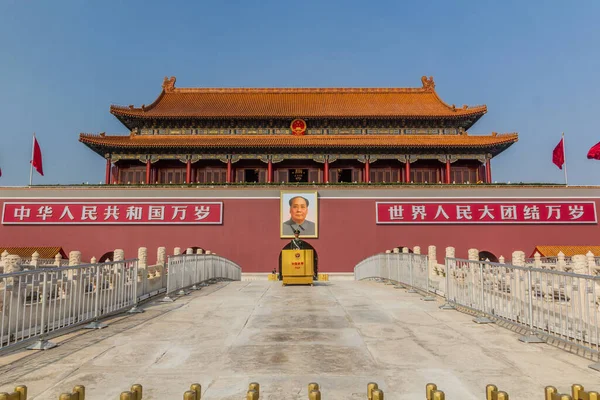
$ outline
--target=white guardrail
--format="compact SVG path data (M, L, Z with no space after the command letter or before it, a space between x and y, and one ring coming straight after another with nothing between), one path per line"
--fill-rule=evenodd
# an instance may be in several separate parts
M127 260L108 263L49 268L15 272L0 275L0 350L34 337L41 338L32 348L43 348L53 347L44 340L44 335L88 322L92 322L90 328L104 327L97 322L100 317L135 306L137 293L137 260Z
M480 323L493 322L492 319L501 320L524 328L529 334L519 339L525 342L544 342L548 339L555 339L578 346L596 357L600 357L600 277L553 270L518 266L481 261L446 258L444 276L443 291L433 289L429 278L426 255L399 253L374 255L360 262L354 269L355 280L374 278L398 283L423 292L428 296L436 293L442 295L447 302L439 308L448 309L460 307L476 312L480 316L474 320ZM600 368L599 363L592 368Z
M241 270L238 265L220 256L208 254L170 256L165 282L154 267L138 270L138 260L128 260L103 263L51 268L47 267L4 274L0 274L0 351L23 342L38 339L29 349L47 349L56 346L44 339L51 334L56 334L79 325L86 324L85 328L96 329L106 327L98 320L103 317L130 309L130 312L141 312L136 307L139 301L166 292L167 296L207 281L222 280L241 280Z
M235 263L225 258L212 254L183 254L168 257L168 271L167 278L166 295L163 301L172 301L171 295L177 292L178 296L186 294L185 288L197 289L197 284L208 281L217 279L230 280L241 280L241 268Z

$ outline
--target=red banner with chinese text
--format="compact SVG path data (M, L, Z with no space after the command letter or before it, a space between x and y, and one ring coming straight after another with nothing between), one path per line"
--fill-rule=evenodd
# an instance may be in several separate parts
M383 224L512 224L584 224L597 223L596 207L594 202L576 201L533 201L529 202L515 201L459 202L414 202L376 202L376 224Z
M87 224L92 225L115 224L222 224L223 218L223 202L217 202L6 202L3 207L2 224Z

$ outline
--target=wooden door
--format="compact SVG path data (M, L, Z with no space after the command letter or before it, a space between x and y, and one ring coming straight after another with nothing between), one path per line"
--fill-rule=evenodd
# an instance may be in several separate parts
M331 169L330 167L329 174L329 182L332 183L338 183L339 177L338 170L334 168L335 169Z

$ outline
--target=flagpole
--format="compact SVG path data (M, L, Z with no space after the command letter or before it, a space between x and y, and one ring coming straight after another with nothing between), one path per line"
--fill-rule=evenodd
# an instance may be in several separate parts
M34 150L35 146L35 132L33 133L32 146L32 153L30 163L30 173L29 186L32 186L33 167Z
M564 161L564 172L565 182L565 186L568 186L567 164L567 163L565 147L564 132L562 134L563 147Z

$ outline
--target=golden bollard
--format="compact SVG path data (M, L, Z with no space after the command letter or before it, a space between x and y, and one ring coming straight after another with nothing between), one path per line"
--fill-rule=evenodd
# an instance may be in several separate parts
M70 393L63 393L59 395L59 400L71 400L72 396ZM1 397L0 397L1 400L3 398Z
M584 393L584 388L582 385L578 384L573 384L571 387L571 393L574 400L578 400L581 398L580 395L583 391Z
M5 392L1 392L3 393L0 393L0 400L8 400L9 398L9 394Z
M184 393L183 398L185 400L196 400L196 392L189 390Z
M130 390L132 393L133 400L142 400L143 389L141 384L135 384L133 385L132 385Z
M321 392L318 390L313 390L309 392L309 400L321 400Z
M130 391L125 391L120 394L120 400L133 400L133 393Z
M384 395L383 391L379 389L375 389L372 393L372 400L384 400Z
M248 390L247 395L247 400L259 400L259 393L255 390Z
M73 394L77 394L77 400L85 400L85 387L82 385L76 385L73 389Z
M308 384L308 393L310 394L311 391L316 391L320 390L319 384L314 382L312 382Z
M498 391L497 385L489 384L487 385L486 386L486 400L494 400L493 397L494 393Z
M201 385L197 383L195 383L190 386L190 390L196 393L196 400L200 400L201 398Z
M445 395L443 391L441 391L437 390L433 392L433 400L445 400Z
M588 391L588 399L591 400L600 400L600 395L599 393L594 391L590 391L589 393Z
M433 392L437 390L437 385L432 383L428 383L426 386L426 400L432 400L433 396Z
M557 394L557 390L555 387L551 386L546 386L544 390L545 392L545 400L553 400L553 396Z
M257 393L260 397L260 387L259 383L255 382L253 382L249 384L249 391L253 390L257 392Z
M567 394L560 394L560 395L559 399L562 400L573 400L572 396L571 396Z
M15 387L14 391L20 394L20 399L18 400L27 400L27 387L23 385L18 385L20 386Z
M499 391L498 390L496 399L499 400L509 400L509 396L507 392L501 391Z
M372 400L372 392L377 389L378 389L378 384L374 382L370 382L367 386L367 396L368 400Z

